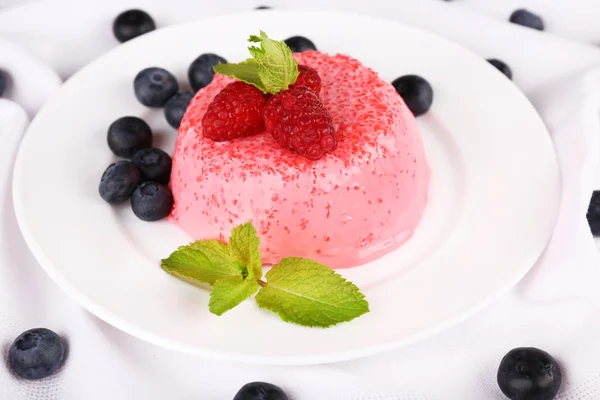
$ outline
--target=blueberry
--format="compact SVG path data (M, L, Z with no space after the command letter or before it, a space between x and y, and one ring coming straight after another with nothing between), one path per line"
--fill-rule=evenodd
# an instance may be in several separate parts
M502 61L497 59L488 59L487 61L496 68L507 77L512 80L512 71L508 65Z
M587 213L587 218L591 231L594 236L600 236L600 191L594 191L592 195Z
M4 72L0 70L0 97L3 95L6 89L7 84L7 80L6 76Z
M302 52L310 50L317 50L315 44L310 40L305 37L301 36L294 36L283 40L290 48L294 52Z
M213 67L219 63L227 63L226 59L218 55L211 53L207 53L201 55L192 62L188 70L188 77L190 84L195 92L211 83L214 76Z
M144 148L152 146L152 133L151 129L145 121L137 117L127 116L118 119L111 124L108 129L107 139L108 145L112 152L119 157L128 158L132 157L136 152Z
M145 180L151 181L163 184L167 184L169 181L171 172L172 164L171 158L168 154L161 150L156 148L147 148L139 151L132 157L131 162L137 166L141 171Z
M288 400L288 398L281 388L272 384L263 382L251 382L242 387L235 396L233 400Z
M133 9L124 12L118 15L113 24L113 32L118 41L122 43L147 33L156 29L156 26L153 20L149 14L141 10Z
M118 204L124 202L129 199L139 183L142 177L142 173L138 167L130 161L120 160L110 165L103 174L99 186L99 193L104 200L112 204Z
M543 19L539 16L527 10L523 9L519 9L514 11L511 15L509 19L510 22L537 30L544 31L544 23Z
M421 77L416 75L406 75L393 80L392 84L398 93L402 98L415 117L426 113L431 107L433 100L433 90L428 81Z
M140 219L144 221L157 221L167 216L170 212L174 202L171 190L165 185L154 182L145 182L134 191L131 200L131 204L134 214Z
M166 119L170 126L174 128L179 128L182 119L189 104L195 95L191 92L187 91L187 92L178 93L169 100L165 106L164 110L164 114Z
M35 328L27 331L18 336L9 349L8 357L9 365L16 375L27 380L36 380L45 378L53 374L62 366L65 359L66 350L66 346L64 342L57 334L50 330L43 328Z
M512 400L553 400L560 388L562 376L560 368L554 358L544 351L534 348L516 348L507 353L503 358L500 364L497 376L497 380L500 388L507 397Z
M150 107L163 107L169 99L177 93L179 88L175 76L165 69L156 67L151 67L143 70L136 75L134 82L134 92L137 99L144 105Z
M273 7L267 6L262 5L257 7L256 6L255 10L268 10L272 8Z

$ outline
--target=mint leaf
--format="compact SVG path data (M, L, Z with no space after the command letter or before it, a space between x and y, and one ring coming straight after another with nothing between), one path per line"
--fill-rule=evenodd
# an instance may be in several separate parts
M213 287L210 295L209 308L210 312L220 316L225 312L233 308L241 303L253 294L259 289L259 284L254 280L247 280L237 276L235 277L230 277L216 281Z
M240 261L233 256L225 244L215 240L210 240L206 241L198 241L186 246L180 247L167 258L162 260L162 268L167 272L173 275L212 285L219 280L232 277L242 277L248 273Z
M266 274L267 283L256 296L256 300L259 306L277 313L284 321L312 327L328 327L343 322L349 321L370 311L369 306L357 287L329 268L312 260L297 258L285 258Z
M255 86L264 93L268 93L259 76L259 65L255 59L248 59L247 60L236 64L230 63L225 64L221 63L218 64L212 69L216 72L227 76L232 77L244 82Z
M237 64L219 64L213 68L214 71L240 80L253 85L265 93L275 94L288 88L291 84L295 83L299 74L297 61L294 59L292 51L285 42L270 39L265 32L260 31L260 36L252 35L247 40L252 43L258 43L260 46L250 46L248 49L253 58Z
M297 61L294 59L292 51L285 42L269 39L266 33L260 30L260 37L251 36L249 41L259 43L261 48L252 46L248 49L259 65L258 73L261 80L268 93L277 93L286 89L295 82L299 74Z
M260 240L254 227L251 222L243 224L233 229L229 242L229 249L232 257L240 262L247 267L248 273L247 279L260 279L262 276L262 267L259 248L260 244Z

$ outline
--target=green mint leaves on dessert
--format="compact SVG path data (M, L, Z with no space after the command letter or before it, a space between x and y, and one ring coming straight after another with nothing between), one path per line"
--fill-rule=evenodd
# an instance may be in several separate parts
M260 36L251 35L248 41L252 43L258 43L261 47L251 46L248 48L253 58L248 59L240 63L219 63L212 69L216 72L242 81L255 86L264 93L275 94L287 89L291 84L295 83L299 73L297 61L294 59L292 51L284 41L278 41L268 38L267 34L260 30Z
M259 75L259 63L254 59L246 59L248 60L238 63L229 63L225 64L221 63L218 64L212 69L216 72L236 79L255 86L264 93L269 93L262 81Z
M369 306L363 295L355 285L349 282L330 268L309 259L295 258L285 258L266 274L267 283L255 298L259 306L277 313L285 321L312 327L328 327L341 322L349 321L370 311Z
M311 327L327 327L351 320L369 312L369 306L363 295L356 286L331 269L312 260L300 258L286 258L269 270L265 276L266 282L262 280L262 267L260 255L260 240L253 225L249 222L235 227L227 245L215 240L198 241L181 247L162 261L162 267L166 272L179 277L208 284L212 286L209 304L210 313L221 315L258 292L255 298L258 305L279 315L284 321Z

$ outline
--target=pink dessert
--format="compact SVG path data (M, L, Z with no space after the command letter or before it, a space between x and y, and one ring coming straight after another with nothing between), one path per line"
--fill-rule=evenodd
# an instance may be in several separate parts
M199 91L188 108L180 127L173 158L171 186L175 201L170 219L195 239L226 239L237 224L252 221L261 240L262 262L275 265L281 258L294 256L311 258L333 268L351 267L365 263L393 250L410 238L420 220L426 203L429 173L421 138L415 119L391 84L379 78L377 74L354 59L343 55L332 56L314 51L294 54L298 62L316 69L322 79L321 99L330 113L336 128L337 149L317 161L311 161L279 146L268 133L222 142L215 142L202 136L201 120L209 104L224 86L231 82L232 78L216 75L210 85Z

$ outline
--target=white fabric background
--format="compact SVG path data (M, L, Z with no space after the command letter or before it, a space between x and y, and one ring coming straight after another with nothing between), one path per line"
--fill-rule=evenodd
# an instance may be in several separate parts
M8 69L14 79L5 99L0 99L0 349L4 354L15 337L28 328L43 326L67 336L70 350L67 363L58 375L39 382L24 382L16 379L0 364L0 399L176 399L229 400L246 381L265 380L282 386L293 400L361 400L504 399L494 380L501 356L515 346L534 346L547 350L562 363L565 378L559 400L600 399L600 365L595 361L600 349L600 258L584 217L593 187L600 188L598 157L600 153L600 47L600 8L595 0L582 0L567 3L562 0L458 0L446 3L440 0L336 0L225 1L175 0L165 1L0 0L0 45L0 69ZM20 235L13 212L10 188L13 157L23 131L40 106L59 87L60 81L116 44L111 32L112 20L120 10L137 5L152 13L159 26L208 17L219 13L248 10L263 3L279 8L323 8L382 16L428 29L457 42L485 57L499 57L513 68L515 84L528 95L548 125L558 153L563 177L563 203L554 237L544 257L520 284L468 321L440 335L410 347L366 359L322 366L283 368L226 363L178 354L149 345L118 331L85 311L58 289L33 259ZM544 16L549 31L543 33L506 23L512 9L525 6Z

